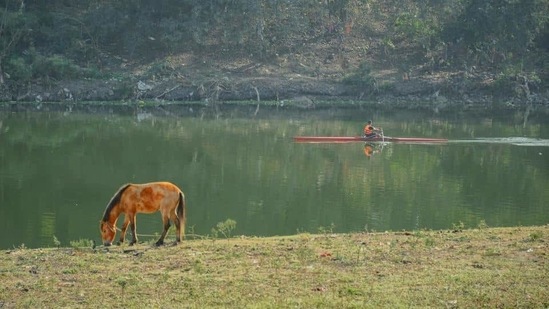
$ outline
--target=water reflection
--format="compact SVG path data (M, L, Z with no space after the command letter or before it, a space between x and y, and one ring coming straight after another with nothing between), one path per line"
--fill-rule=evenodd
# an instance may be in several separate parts
M173 181L186 193L188 200L188 232L205 235L218 223L231 218L237 222L236 234L255 235L281 235L332 229L336 232L433 228L450 228L461 221L467 226L475 226L482 221L491 226L546 224L549 218L549 162L546 158L549 130L547 124L518 125L506 122L408 118L378 115L375 122L393 136L447 137L453 141L442 145L363 143L333 144L293 144L293 135L321 135L354 136L361 133L363 121L354 116L319 121L314 115L250 120L238 119L158 118L149 114L133 117L24 113L26 114L0 114L0 248L24 245L31 247L53 245L53 235L65 246L72 240L99 238L98 222L109 199L124 182ZM138 217L139 233L154 235L160 228L157 214ZM366 147L372 147L370 156L366 156Z
M507 144L519 146L532 146L545 147L549 147L549 139L534 138L522 137L503 137L499 138L478 138L472 139L454 140L450 142L457 143L463 143L467 144L472 143L478 143L501 144Z
M371 159L373 155L380 153L383 151L383 147L387 144L383 143L374 143L366 142L365 144L364 142L363 152L367 159Z

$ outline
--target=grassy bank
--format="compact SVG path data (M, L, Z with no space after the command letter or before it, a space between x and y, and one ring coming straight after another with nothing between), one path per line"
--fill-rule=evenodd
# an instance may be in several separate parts
M194 308L217 307L280 308L292 307L305 308L342 308L417 307L462 308L480 307L497 308L547 308L549 304L549 242L549 227L490 228L458 231L423 231L388 233L328 234L315 235L303 234L289 237L188 240L179 245L154 248L146 243L134 247L88 248L17 249L0 252L0 308L77 307L134 308L187 307Z

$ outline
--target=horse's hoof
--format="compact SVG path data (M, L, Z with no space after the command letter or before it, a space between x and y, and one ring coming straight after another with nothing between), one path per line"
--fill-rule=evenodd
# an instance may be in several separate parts
M158 241L154 244L158 247L164 245L164 242L162 241Z

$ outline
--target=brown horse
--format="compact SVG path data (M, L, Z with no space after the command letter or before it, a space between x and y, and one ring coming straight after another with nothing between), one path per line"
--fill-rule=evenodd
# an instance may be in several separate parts
M100 224L100 229L103 243L106 247L111 245L116 235L116 223L119 216L124 212L125 218L121 231L120 242L124 242L126 230L129 224L132 232L132 238L130 245L137 243L136 224L136 213L153 213L157 211L161 212L163 224L163 232L155 245L162 245L170 226L170 219L176 226L176 242L180 242L184 234L186 218L186 206L185 197L182 191L174 184L167 182L153 182L144 184L127 184L121 187L111 199L105 210L103 217Z

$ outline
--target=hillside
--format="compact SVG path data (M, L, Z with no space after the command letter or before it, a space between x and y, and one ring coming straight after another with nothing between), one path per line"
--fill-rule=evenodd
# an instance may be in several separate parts
M7 44L10 35L4 36L3 53L0 57L1 101L158 101L200 101L204 102L255 101L295 101L305 108L314 107L316 102L342 99L408 108L426 107L437 112L448 107L546 110L549 105L548 74L549 27L547 21L549 2L542 0L526 3L490 1L481 4L464 0L425 4L407 0L377 1L332 0L318 6L309 6L306 1L287 2L273 1L213 2L209 5L196 1L148 3L135 0L126 0L116 4L99 2L86 5L55 1L46 13L40 4L28 5L24 14L16 14L18 7L3 12L4 27L19 44ZM10 17L33 30L9 32ZM519 23L510 29L509 20ZM39 40L40 32L50 39ZM78 10L76 17L66 15Z

